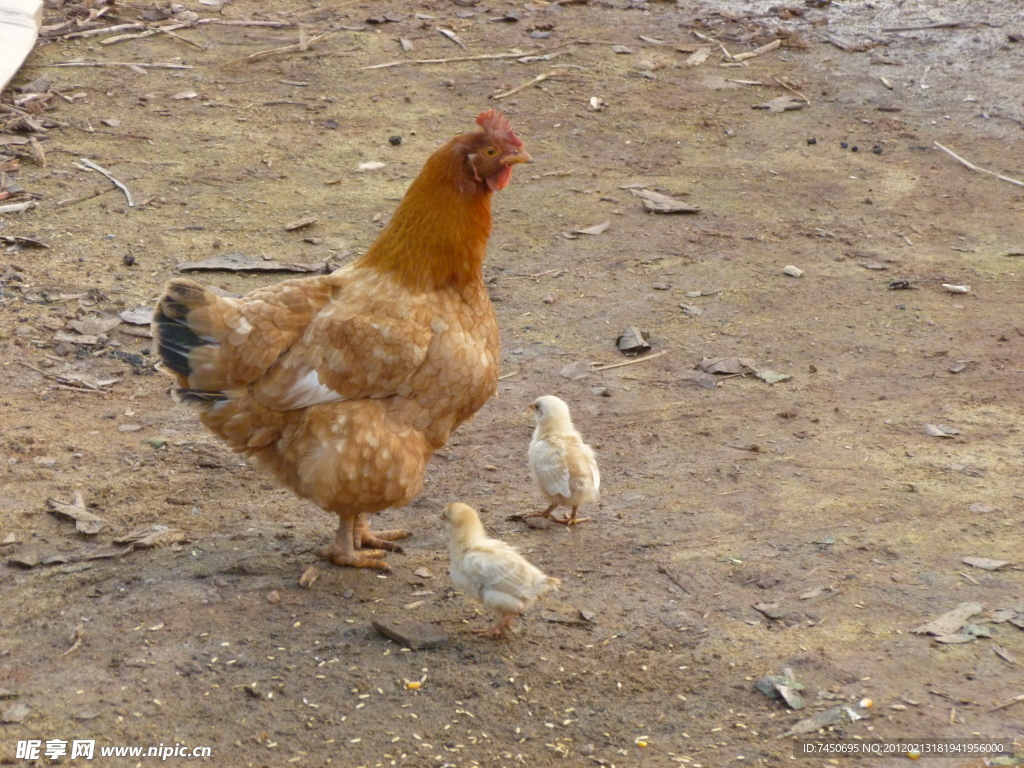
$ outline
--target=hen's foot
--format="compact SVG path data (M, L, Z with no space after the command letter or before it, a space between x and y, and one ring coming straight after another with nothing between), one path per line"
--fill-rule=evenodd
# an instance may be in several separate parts
M387 553L382 549L362 549L346 554L337 544L315 550L315 554L319 557L327 559L336 565L344 567L371 568L387 572L391 570L390 566L382 559Z
M360 532L359 536L361 548L372 547L378 549L401 553L405 550L399 545L392 542L397 539L405 538L411 536L410 532L399 529L394 530L376 531L365 530Z

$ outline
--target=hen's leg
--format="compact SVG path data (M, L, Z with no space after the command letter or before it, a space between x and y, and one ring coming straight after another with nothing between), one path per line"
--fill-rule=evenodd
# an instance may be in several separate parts
M354 542L360 547L373 547L378 549L392 551L400 553L404 551L401 546L394 544L394 540L411 536L410 532L400 529L381 531L369 531L368 516L364 513L360 513L355 524Z
M339 515L340 521L335 541L333 545L316 550L316 555L330 560L336 565L363 568L372 568L384 571L392 570L382 558L386 555L385 551L378 549L356 549L355 542L357 533L356 529L360 515L351 515Z
M535 512L522 515L523 519L534 517L544 517L557 522L563 522L556 518L552 517L551 512L558 506L558 502L553 502L548 508L541 512Z

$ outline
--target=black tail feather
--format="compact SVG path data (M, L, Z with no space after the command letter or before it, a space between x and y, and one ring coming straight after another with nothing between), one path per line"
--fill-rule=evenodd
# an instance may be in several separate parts
M198 336L185 322L189 309L186 305L176 300L170 293L166 293L158 304L154 315L153 324L154 335L159 356L164 365L173 372L186 376L191 373L188 356L193 348L211 343Z
M214 392L181 388L174 389L175 400L181 403L196 404L207 406L217 402L221 402L228 399L227 395L222 392Z

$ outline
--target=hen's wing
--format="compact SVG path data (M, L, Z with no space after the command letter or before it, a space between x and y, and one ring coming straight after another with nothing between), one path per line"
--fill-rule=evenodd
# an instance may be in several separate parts
M567 461L566 452L563 446L547 439L539 439L530 448L529 455L531 468L538 483L543 491L549 495L567 497L571 494L570 483L570 475Z
M397 318L380 308L373 312L355 313L343 303L330 303L313 318L302 336L259 382L254 388L255 397L262 404L275 410L292 410L317 404L364 398L380 398L410 394L408 382L425 359L434 333L429 321L413 312L409 317Z

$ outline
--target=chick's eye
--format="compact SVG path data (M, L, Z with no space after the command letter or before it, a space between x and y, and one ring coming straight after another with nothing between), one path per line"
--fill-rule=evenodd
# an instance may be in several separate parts
M487 158L492 158L498 155L498 151L495 147L491 146L486 148L483 153Z

